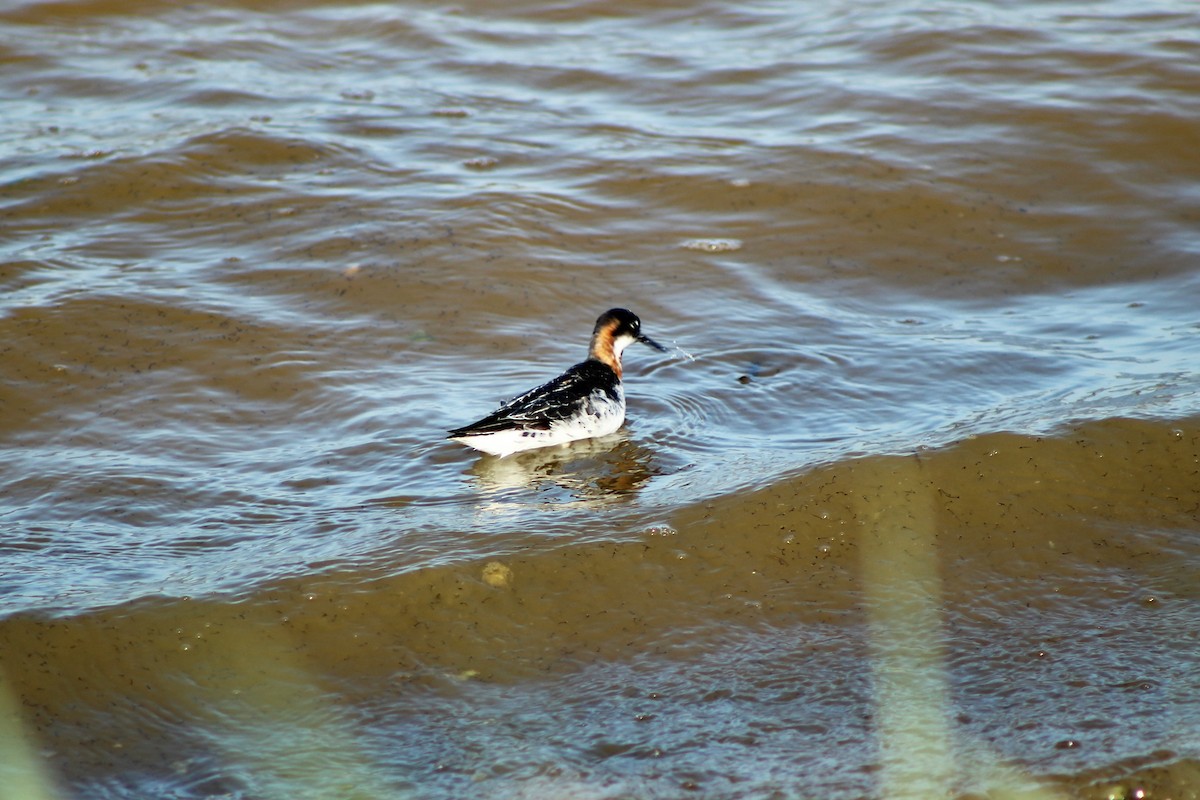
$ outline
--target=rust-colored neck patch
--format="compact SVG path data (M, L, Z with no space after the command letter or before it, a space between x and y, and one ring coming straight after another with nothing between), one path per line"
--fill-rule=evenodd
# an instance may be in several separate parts
M619 380L622 375L622 367L621 360L614 347L615 335L619 322L614 319L600 326L594 331L589 347L589 358L599 361L609 366L616 374Z

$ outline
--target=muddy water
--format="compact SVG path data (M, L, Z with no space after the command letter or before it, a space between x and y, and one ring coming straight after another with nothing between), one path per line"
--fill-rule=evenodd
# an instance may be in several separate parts
M0 798L591 797L1190 797L1200 790L1200 192L1200 15L1191 4L824 4L393 5L308 2L189 4L98 1L9 3L0 18L0 648ZM443 433L579 359L597 313L628 305L674 354L627 351L628 424L607 439L497 461L442 440Z

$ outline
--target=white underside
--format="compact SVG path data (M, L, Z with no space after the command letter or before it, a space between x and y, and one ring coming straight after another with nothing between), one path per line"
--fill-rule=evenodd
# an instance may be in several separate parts
M608 435L618 430L624 421L625 405L623 401L614 401L599 392L591 398L597 415L580 414L573 418L552 424L545 430L526 430L514 429L481 435L455 437L454 440L489 454L501 457L524 451L563 444L574 441Z

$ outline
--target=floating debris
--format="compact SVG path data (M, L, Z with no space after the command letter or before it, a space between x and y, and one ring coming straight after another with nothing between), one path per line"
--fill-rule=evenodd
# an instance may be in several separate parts
M711 253L736 251L741 249L743 245L742 241L737 239L692 239L684 242L680 245L685 249Z
M463 165L468 168L475 170L487 170L493 168L498 165L499 161L497 158L484 156L464 160Z
M497 561L491 561L484 566L482 572L482 578L484 582L490 586L497 588L506 588L510 586L513 578L513 570L509 567Z

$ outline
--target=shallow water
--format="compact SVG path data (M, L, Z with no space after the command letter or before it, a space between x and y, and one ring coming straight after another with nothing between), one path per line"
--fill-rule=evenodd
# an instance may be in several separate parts
M5 797L896 797L1191 797L1200 791L1200 377L1200 153L1200 14L1190 3L888 4L570 4L464 5L295 2L189 4L95 1L11 3L0 15L0 428L0 691ZM612 305L630 306L671 356L636 347L625 354L629 422L612 438L497 460L440 438L582 357L594 317Z

